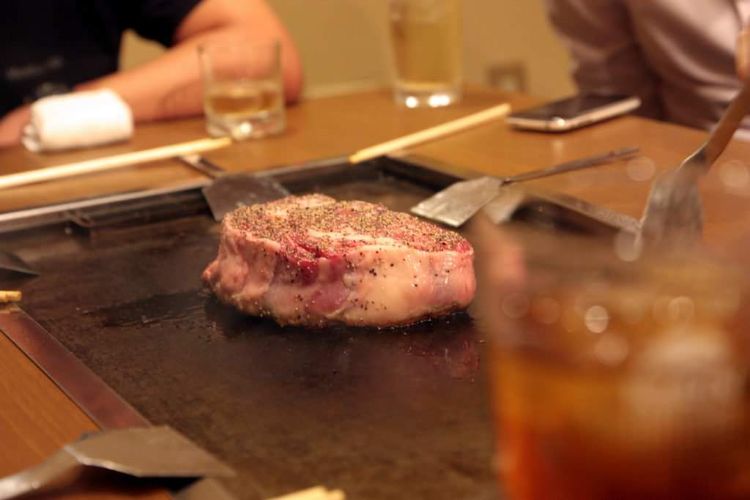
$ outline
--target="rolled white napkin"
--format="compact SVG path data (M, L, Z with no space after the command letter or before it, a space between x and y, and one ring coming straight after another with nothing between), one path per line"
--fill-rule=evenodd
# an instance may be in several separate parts
M34 152L59 150L93 146L126 140L133 135L133 119L131 110L121 97L112 90L104 89L51 96L40 99L31 105L31 119L24 129L22 141L26 148Z

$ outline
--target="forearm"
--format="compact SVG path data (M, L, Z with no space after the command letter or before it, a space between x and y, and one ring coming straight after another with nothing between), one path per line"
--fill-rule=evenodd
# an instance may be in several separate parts
M187 20L176 35L178 43L168 51L154 60L135 68L117 73L80 85L77 90L108 87L119 93L133 109L136 120L142 121L189 116L200 113L202 108L202 88L197 48L201 44L210 42L233 43L250 43L261 40L278 39L281 45L283 76L287 101L295 101L301 92L302 80L299 58L292 40L264 3L258 0L252 0L241 3L236 0L229 0L236 11L227 11L222 19L215 11L226 5L225 0L204 1ZM215 26L222 21L224 25Z
M201 86L199 68L195 52L195 41L189 41L154 60L132 69L116 73L75 86L76 91L104 88L110 88L119 94L130 106L137 121L146 121L195 115L201 112Z
M120 94L132 109L136 120L142 121L189 116L200 113L202 108L202 87L197 52L197 47L200 43L212 40L231 39L233 33L213 33L208 35L197 37L181 44L157 59L130 70L116 73L78 86L75 90L84 90L98 88L110 88ZM284 74L286 97L288 101L296 100L300 91L299 77L290 68ZM294 67L285 61L284 68Z

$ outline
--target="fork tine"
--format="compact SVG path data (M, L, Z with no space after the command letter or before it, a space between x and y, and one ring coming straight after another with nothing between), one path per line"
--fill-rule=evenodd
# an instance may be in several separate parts
M703 210L699 190L694 178L690 173L686 174L684 169L675 169L667 172L655 180L642 219L639 240L640 244L649 247L691 245L701 239L703 223Z

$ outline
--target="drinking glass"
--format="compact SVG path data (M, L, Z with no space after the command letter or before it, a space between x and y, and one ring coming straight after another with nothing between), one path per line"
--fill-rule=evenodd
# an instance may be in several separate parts
M605 248L593 248L593 244L538 240L520 259L497 258L500 243L497 239L482 252L483 279L478 317L488 336L500 483L511 500L699 499L728 500L750 499L750 386L748 382L749 352L747 287L742 273L701 254L624 261ZM497 267L514 261L523 271Z
M278 41L252 43L211 43L200 46L198 50L200 60L203 83L203 99L208 131L211 136L220 136L229 135L236 139L258 138L282 132L285 128L285 118L284 95L281 62L281 48Z
M394 91L396 102L409 108L419 107L438 107L457 102L461 96L462 72L462 31L461 0L390 0L390 34L395 70L395 82Z

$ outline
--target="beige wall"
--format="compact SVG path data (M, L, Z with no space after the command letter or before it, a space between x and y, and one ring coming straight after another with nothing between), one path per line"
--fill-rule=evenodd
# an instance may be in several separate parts
M465 55L467 77L476 81L484 81L486 70L496 64L521 64L525 69L528 81L527 90L532 94L545 97L556 97L574 92L569 75L570 62L567 53L550 27L541 0L465 0Z
M269 0L287 25L298 43L305 67L306 91L309 95L321 95L386 84L389 79L388 65L389 57L386 26L387 0ZM468 81L490 83L490 78L512 87L516 84L515 71L525 74L526 91L542 97L555 97L571 93L573 89L568 74L569 59L547 23L540 0L464 0L465 71ZM128 35L123 54L123 67L130 67L158 54L160 50L153 44L147 44Z
M145 40L131 32L127 32L125 36L121 53L120 64L121 68L126 69L137 65L147 61L159 55L163 50L159 44Z

